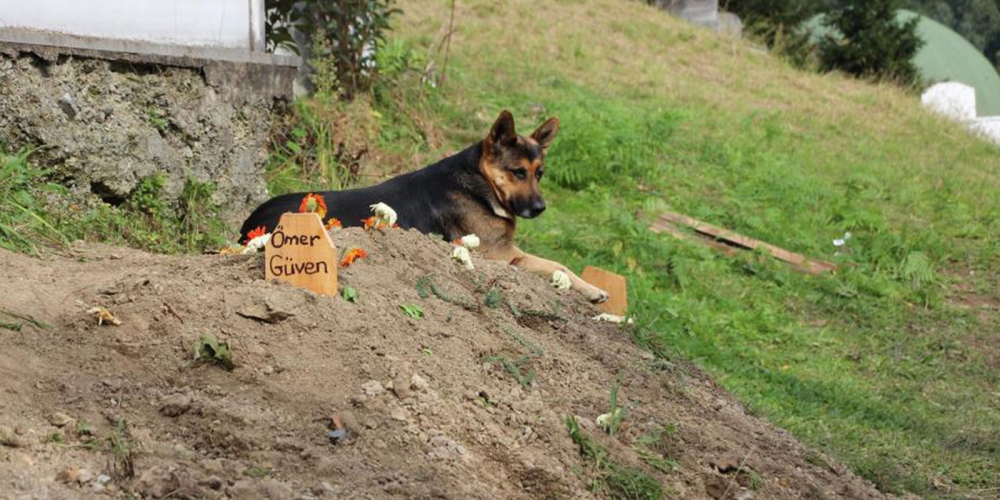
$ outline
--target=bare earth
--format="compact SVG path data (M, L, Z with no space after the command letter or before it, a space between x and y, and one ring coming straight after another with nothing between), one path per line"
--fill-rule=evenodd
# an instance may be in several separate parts
M2 315L0 321L22 323L20 331L0 328L0 499L42 498L253 499L338 498L547 499L600 497L590 490L595 474L567 433L564 417L575 414L585 432L607 447L620 465L640 468L661 481L671 499L865 499L888 498L834 462L803 447L787 433L746 412L738 402L697 369L685 363L656 360L633 345L628 329L591 320L597 311L574 294L557 292L541 279L507 266L475 259L476 270L469 273L450 260L450 244L409 231L366 233L352 229L334 233L339 251L362 246L370 256L341 271L341 282L358 290L358 304L263 280L263 256L164 256L80 243L67 253L38 259L0 251L0 308L53 325L46 329ZM236 368L193 362L195 343L205 333L230 343ZM609 392L620 376L621 400L628 409L621 432L612 438L596 427L595 417L608 411ZM103 304L124 322L121 326L98 326L85 309ZM326 436L338 411L348 436L335 444ZM652 468L636 450L651 458L676 460L676 467ZM639 437L670 427L660 442L642 445ZM409 319L398 306L416 303L426 315Z

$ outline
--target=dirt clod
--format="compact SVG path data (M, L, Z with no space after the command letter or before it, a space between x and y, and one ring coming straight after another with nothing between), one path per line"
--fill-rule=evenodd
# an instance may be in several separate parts
M167 417L176 417L188 412L190 410L192 402L192 396L185 394L175 394L164 399L162 404L160 407L160 412Z

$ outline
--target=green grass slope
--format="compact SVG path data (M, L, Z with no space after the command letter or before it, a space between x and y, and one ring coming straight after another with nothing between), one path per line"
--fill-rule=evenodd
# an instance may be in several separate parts
M931 498L994 498L1000 491L1000 363L996 288L1000 249L1000 150L921 110L917 97L887 86L801 72L742 41L732 41L683 24L639 2L619 0L469 0L456 5L445 83L433 88L395 72L402 86L376 93L383 147L426 161L479 138L502 108L512 109L523 133L550 115L562 118L562 129L550 151L545 183L550 209L542 218L520 224L522 247L578 268L592 263L630 276L630 301L641 329L636 335L663 357L684 356L696 360L756 411L846 463L888 492L916 492ZM754 256L732 258L649 231L634 219L634 211L673 210L843 266L835 275L807 276ZM441 70L451 1L404 0L392 40L383 55L391 71L433 59ZM842 248L831 243L848 232L853 235Z

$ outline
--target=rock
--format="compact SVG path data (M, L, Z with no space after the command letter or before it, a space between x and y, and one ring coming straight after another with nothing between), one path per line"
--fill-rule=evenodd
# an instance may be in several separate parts
M383 393L385 390L381 383L375 380L371 380L361 385L361 387L364 395L370 397L375 397Z
M410 383L410 388L416 391L423 392L427 390L429 386L427 380L418 374L414 374L411 378Z
M182 394L175 394L164 399L159 411L164 415L170 417L177 417L189 411L192 403L192 398L190 395Z
M209 476L203 479L198 483L201 485L207 487L213 490L220 490L224 484L224 481L218 476L212 475L214 476Z
M403 375L397 375L393 382L393 393L400 399L406 399L412 395L411 386L411 382L406 379Z
M74 120L78 113L78 109L75 100L69 92L65 92L59 100L58 103L61 109L70 120Z
M163 498L175 492L180 486L180 481L176 474L170 469L165 466L159 465L155 465L144 470L135 484L135 489L147 498Z
M236 309L237 314L244 317L274 324L295 316L303 298L300 290L273 290L259 296L252 297Z
M398 421L407 421L407 415L406 411L402 408L397 407L390 411L390 416L391 418Z
M56 475L56 480L62 483L69 484L79 484L80 470L77 468L67 468Z
M293 494L291 489L285 484L274 479L267 479L255 484L252 481L244 479L237 482L230 490L230 495L233 500L293 500Z
M341 422L345 428L352 432L356 434L362 430L362 427L359 421L353 412L345 410L341 412Z
M3 446L13 448L23 448L27 447L27 444L23 438L19 436L15 435L3 435L0 438L0 446Z
M48 419L49 423L56 427L62 428L71 424L75 423L75 419L66 414L62 412L57 411L50 415Z
M737 472L740 466L740 459L734 455L726 455L710 460L710 465L720 472L724 474Z

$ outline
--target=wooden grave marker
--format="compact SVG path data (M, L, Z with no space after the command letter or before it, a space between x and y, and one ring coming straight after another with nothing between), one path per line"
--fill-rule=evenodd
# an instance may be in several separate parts
M625 277L602 269L591 266L587 266L583 271L581 278L585 281L607 292L611 296L606 302L596 305L603 312L619 316L625 316L627 312L627 285Z
M284 213L265 248L265 276L267 280L275 279L308 289L316 293L335 297L338 291L337 262L336 249L324 226L318 213Z

